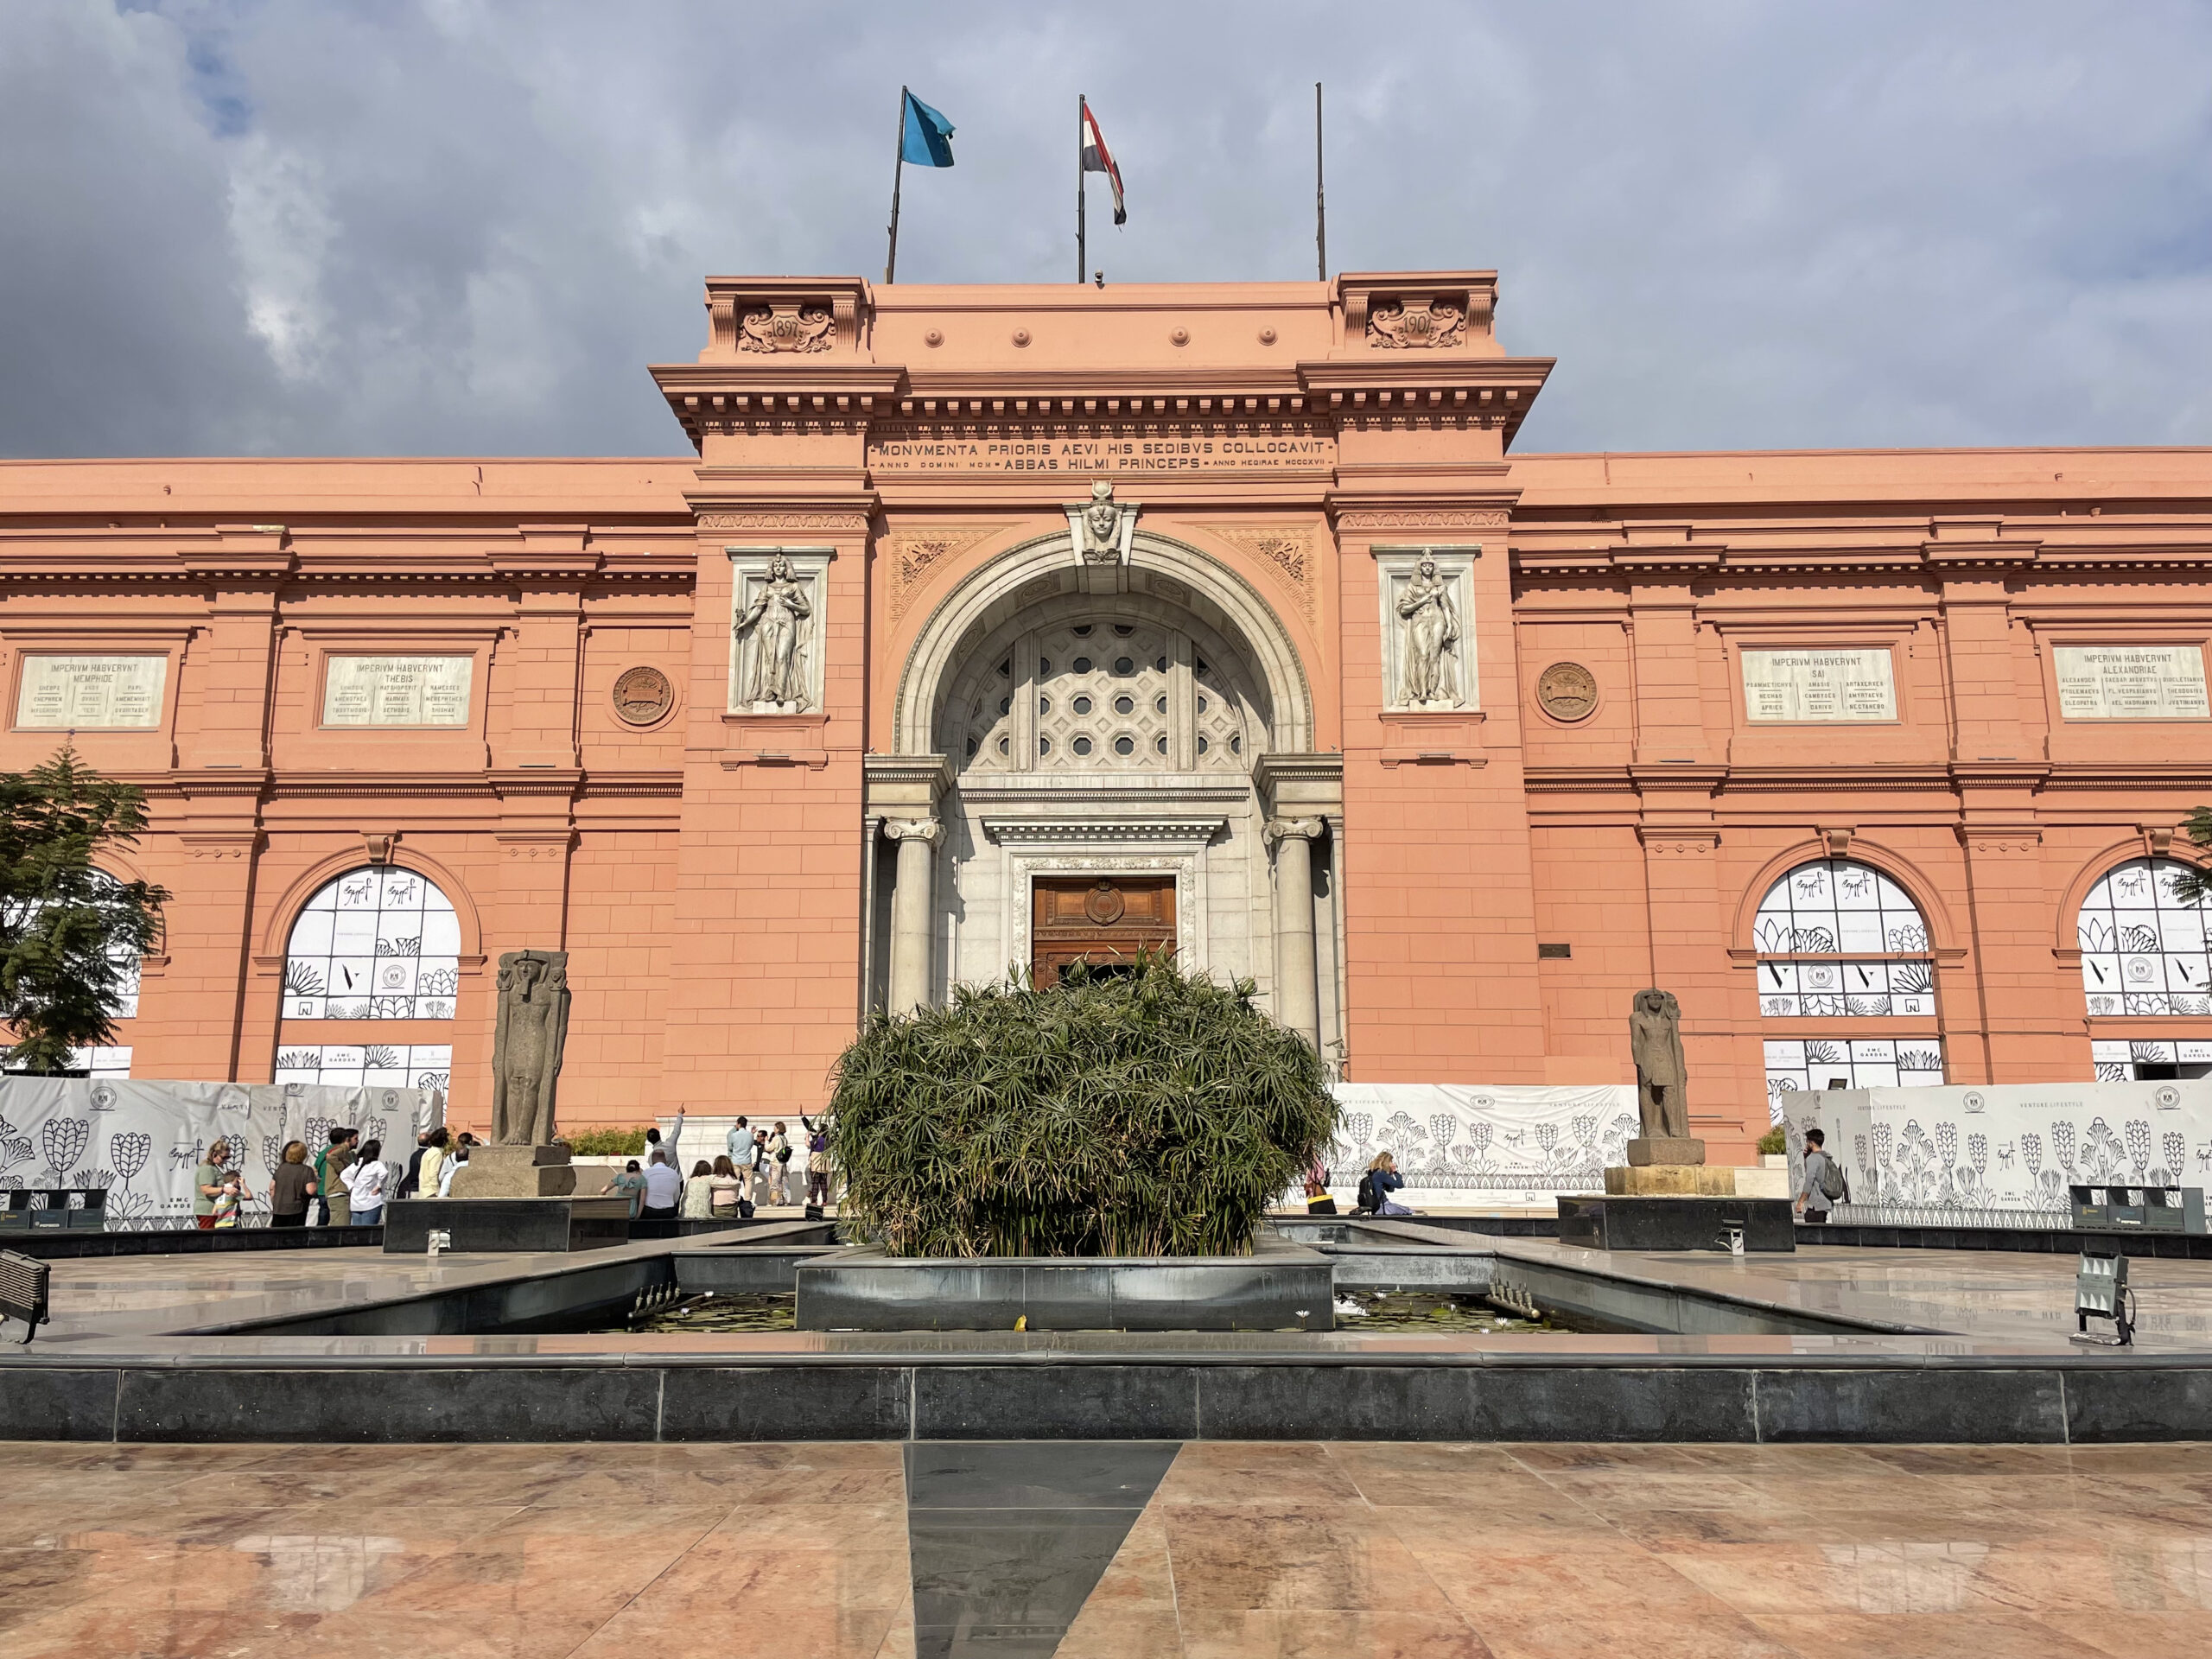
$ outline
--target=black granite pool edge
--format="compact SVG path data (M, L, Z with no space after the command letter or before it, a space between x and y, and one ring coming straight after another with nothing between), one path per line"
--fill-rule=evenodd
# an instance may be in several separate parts
M2212 1439L2212 1356L1927 1355L1743 1357L1721 1355L1228 1356L1062 1355L1046 1356L660 1356L309 1357L176 1356L104 1364L86 1356L25 1357L0 1365L0 1439L135 1442L352 1442L1155 1439L2103 1444Z

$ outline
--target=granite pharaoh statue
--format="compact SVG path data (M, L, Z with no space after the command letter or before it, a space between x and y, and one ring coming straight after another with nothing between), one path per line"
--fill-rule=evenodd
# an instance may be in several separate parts
M556 1079L561 1068L571 995L565 977L566 952L527 950L503 954L499 962L497 1021L494 1038L493 1122L495 1146L547 1146L554 1138Z
M1679 1028L1680 1009L1673 995L1654 988L1637 992L1631 1004L1630 1048L1637 1075L1639 1114L1643 1136L1651 1139L1685 1139L1690 1135L1686 1091L1686 1069Z

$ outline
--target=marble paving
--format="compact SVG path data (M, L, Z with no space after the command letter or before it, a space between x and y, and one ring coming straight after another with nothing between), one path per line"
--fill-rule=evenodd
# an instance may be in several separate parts
M957 1443L365 1446L0 1445L0 1653L10 1659L227 1659L232 1656L613 1656L866 1659L1063 1658L1525 1659L1611 1651L1650 1659L1892 1659L1902 1655L2053 1659L2212 1654L2212 1444L2110 1448L1211 1443L965 1446Z

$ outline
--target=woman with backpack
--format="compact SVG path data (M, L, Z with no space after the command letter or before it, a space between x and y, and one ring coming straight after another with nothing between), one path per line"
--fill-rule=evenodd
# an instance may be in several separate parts
M1407 1217L1414 1213L1410 1209L1392 1200L1389 1195L1402 1188L1405 1179L1396 1170L1393 1155L1386 1152L1377 1155L1360 1179L1357 1197L1357 1212L1373 1215Z

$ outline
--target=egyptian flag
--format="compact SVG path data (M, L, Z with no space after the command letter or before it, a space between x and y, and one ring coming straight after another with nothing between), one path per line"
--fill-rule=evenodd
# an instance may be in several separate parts
M1105 174L1110 184L1114 200L1114 222L1117 226L1127 223L1121 176L1086 99L1082 106L1086 138L1081 151L1081 170Z

